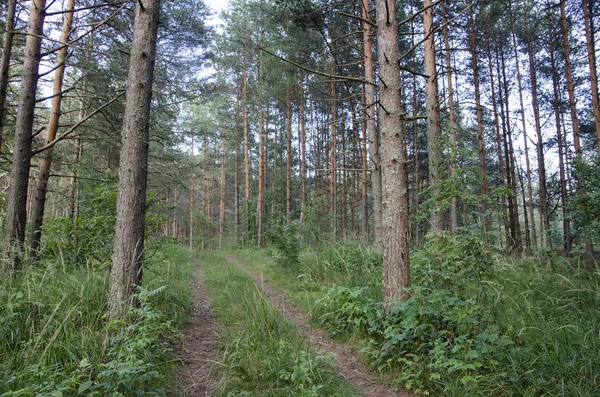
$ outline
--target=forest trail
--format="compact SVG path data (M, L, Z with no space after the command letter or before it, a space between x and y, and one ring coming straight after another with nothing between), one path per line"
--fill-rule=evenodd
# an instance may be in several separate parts
M259 275L253 273L241 262L230 255L225 258L253 278L257 286L263 293L283 315L295 323L303 334L314 348L326 351L334 354L339 374L349 382L357 386L366 397L408 397L413 395L405 390L395 390L389 386L375 383L369 369L360 363L356 355L347 344L329 338L323 330L311 326L309 318L299 310L286 298L284 294L273 287Z
M195 267L197 276L194 288L194 295L195 311L186 330L183 348L183 357L185 364L180 375L180 380L188 397L202 397L209 396L214 386L209 376L210 367L215 360L215 352L213 348L216 339L217 321L211 310L208 292L204 280L204 274L201 266L196 260Z

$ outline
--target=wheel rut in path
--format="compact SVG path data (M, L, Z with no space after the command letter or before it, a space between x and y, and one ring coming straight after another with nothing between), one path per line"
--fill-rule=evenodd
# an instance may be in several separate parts
M342 342L329 338L323 330L312 327L308 317L298 309L285 297L283 293L274 288L260 276L253 273L242 263L232 256L228 256L225 258L253 278L257 286L283 315L294 322L313 347L333 353L338 367L338 373L349 382L357 386L360 391L367 397L409 397L413 395L405 390L395 390L390 386L375 383L369 369L364 366L352 352L350 347Z
M183 347L183 357L185 364L180 374L180 380L188 397L208 397L214 388L209 376L210 366L215 362L216 354L213 348L216 339L217 321L211 310L208 292L205 284L203 271L198 261L194 261L197 276L194 291L195 311L186 329Z

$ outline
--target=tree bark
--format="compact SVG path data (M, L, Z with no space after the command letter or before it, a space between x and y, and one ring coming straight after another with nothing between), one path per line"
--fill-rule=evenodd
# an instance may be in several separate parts
M54 141L58 132L61 113L62 94L64 77L66 66L66 60L69 47L68 43L71 32L75 0L68 0L65 4L63 25L61 35L59 42L61 46L57 55L57 62L53 85L53 95L51 107L51 113L47 129L47 133L46 144ZM49 148L45 153L40 163L37 187L35 193L31 218L30 251L31 258L35 260L38 256L41 242L44 212L52 159L52 154L53 148Z
M6 210L5 232L3 244L3 267L5 271L10 271L19 266L24 252L24 247L27 206L27 197L32 151L32 132L36 99L36 93L39 76L39 65L41 58L41 47L46 4L46 0L32 0L31 5L26 43L18 109L15 128L15 138L12 161L8 199Z
M439 139L440 135L440 116L439 105L437 95L437 80L436 61L433 20L433 11L432 0L424 0L423 5L426 10L423 13L424 34L426 38L424 42L424 52L425 74L427 75L425 89L425 95L427 122L428 168L429 166L429 180L436 203L431 216L432 227L436 230L444 230L444 213L438 208L437 201L440 194L440 187L441 179L439 170L441 166L441 152Z
M130 60L122 136L122 143L119 172L119 189L117 205L116 231L108 301L108 310L111 318L124 319L128 307L132 302L132 296L142 279L145 223L150 111L160 5L160 0L138 0L135 9L134 32Z
M8 91L9 70L12 53L12 48L14 33L14 28L17 0L8 0L6 18L6 25L3 43L3 53L2 60L0 64L0 152L1 154L4 139L3 138L3 131L7 113L6 102Z
M405 132L402 128L402 112L400 100L400 81L398 37L398 27L396 19L396 5L394 0L376 0L378 51L380 81L380 128L382 145L382 193L384 268L383 295L385 300L398 299L408 299L409 295L407 289L410 285L409 234L405 145Z

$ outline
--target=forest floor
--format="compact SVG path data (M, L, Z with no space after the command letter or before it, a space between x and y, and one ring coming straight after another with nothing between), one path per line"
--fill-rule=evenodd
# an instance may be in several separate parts
M313 328L308 317L303 313L280 291L271 286L262 276L254 273L239 260L231 256L225 258L251 277L267 299L286 317L295 323L302 334L315 350L323 350L333 354L339 375L354 385L367 397L407 397L412 395L407 390L396 390L390 386L376 383L369 369L358 360L358 355L348 344L329 338L323 330L317 328Z
M195 312L186 329L183 347L183 357L185 364L180 375L180 380L188 397L202 397L209 396L214 386L209 375L211 366L215 361L216 352L213 348L217 338L217 321L211 310L208 291L204 281L204 275L201 265L196 261L196 283L194 289L194 296Z

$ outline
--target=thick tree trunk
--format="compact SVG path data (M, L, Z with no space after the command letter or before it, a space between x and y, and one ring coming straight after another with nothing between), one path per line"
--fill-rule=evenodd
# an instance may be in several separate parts
M398 38L398 27L396 19L396 5L394 0L376 0L379 71L382 82L380 86L380 128L382 144L382 183L384 268L383 295L385 300L396 299L408 299L409 295L407 289L410 285L409 232L405 143L405 133L402 129L402 112L400 100L400 80Z
M6 210L5 231L3 246L3 269L8 272L18 266L24 252L24 246L27 208L27 197L32 151L32 132L36 99L36 93L39 76L39 65L41 58L41 47L46 4L46 0L32 0L31 5L25 51L19 102L15 128L15 136L8 199Z
M514 22L512 10L512 2L509 0L509 13L515 62L517 74L517 78L522 126L523 132L524 154L526 165L526 172L529 206L529 211L531 223L531 228L526 226L527 230L531 230L531 235L530 246L527 248L537 247L537 235L533 205L533 197L531 179L531 171L528 148L528 140L526 128L525 111L524 107L522 83L517 45L516 36L514 28ZM526 205L524 201L524 206Z
M51 107L51 113L47 129L47 133L46 144L55 140L59 127L59 122L61 114L62 93L64 76L66 67L66 60L69 47L68 44L72 26L75 0L68 0L65 4L63 25L60 40L60 48L57 55L57 62L54 79L53 88L53 95ZM45 205L52 160L52 154L53 148L48 148L40 163L37 187L36 189L31 217L30 251L30 255L33 259L37 258L40 248Z
M598 148L600 152L600 103L597 72L596 65L595 45L593 23L592 7L593 3L588 0L582 0L582 6L584 18L587 48L588 58L588 64L590 72L590 77L592 93L592 100Z
M482 113L479 74L479 69L477 55L477 46L476 29L473 17L473 11L471 7L469 12L470 28L470 45L473 74L476 105L477 127L479 162L481 177L481 190L483 197L481 201L481 214L483 233L485 237L489 230L489 221L487 215L487 199L489 195L488 188L487 172L485 148L483 137L483 115Z
M159 22L160 0L138 0L135 9L134 34L131 50L122 136L122 145L119 172L119 189L117 205L116 231L108 301L108 310L112 318L124 318L136 287L142 282L142 263L144 248L148 155L151 99L156 50L157 31Z
M439 170L441 166L440 131L440 116L439 105L437 97L437 79L433 16L432 0L424 0L423 5L425 9L423 16L424 34L426 38L424 42L424 58L426 79L425 92L427 123L428 164L429 172L429 178L436 204L433 210L431 219L432 225L435 230L444 230L444 213L438 207L437 202L440 192L440 187L441 179Z
M8 90L9 70L12 53L12 48L14 33L14 28L17 0L8 0L6 16L6 25L3 46L2 60L0 64L0 152L2 151L3 141L3 131L7 113L6 102Z

